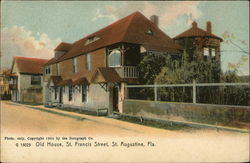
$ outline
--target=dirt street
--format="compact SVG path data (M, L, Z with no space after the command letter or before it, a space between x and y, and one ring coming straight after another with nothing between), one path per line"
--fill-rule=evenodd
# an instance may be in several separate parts
M229 162L244 162L249 160L249 134L238 133L234 132L218 132L210 130L180 131L172 131L144 126L104 117L99 117L68 112L50 108L46 108L42 106L30 106L13 103L9 101L1 101L1 160L6 162L10 161L14 162L22 160L33 162L55 162L53 161L66 162L100 161L105 162L139 162L143 161L154 162L205 162ZM146 147L118 147L114 148L110 147L88 147L60 148L36 148L34 145L30 148L25 148L15 147L12 141L8 141L3 138L12 136L14 137L21 136L25 137L30 136L80 136L91 137L95 140L101 142L106 142L112 144L113 141L130 143L135 142L146 142ZM153 142L154 146L148 145L147 142ZM15 157L12 157L14 153Z

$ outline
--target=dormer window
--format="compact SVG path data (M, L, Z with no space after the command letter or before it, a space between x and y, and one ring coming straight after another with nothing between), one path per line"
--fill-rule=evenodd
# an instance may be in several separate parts
M85 45L87 45L96 41L100 39L100 38L96 36L92 36L90 37L89 37L85 43Z
M146 32L146 34L151 35L153 35L153 31L150 29L149 28Z

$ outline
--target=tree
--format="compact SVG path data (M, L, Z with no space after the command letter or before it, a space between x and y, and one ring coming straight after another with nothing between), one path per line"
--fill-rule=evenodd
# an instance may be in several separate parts
M142 83L147 84L154 84L156 76L160 73L162 68L165 67L173 67L174 63L172 59L171 60L171 56L165 53L149 52L141 56L143 57L141 61L138 66L139 73L139 77Z
M231 46L237 49L231 50L224 50L220 52L228 52L239 53L243 54L238 58L240 58L238 62L232 63L228 63L228 69L236 72L237 74L238 72L240 67L245 66L243 65L249 62L249 60L250 52L248 43L244 40L238 40L234 34L227 31L225 31L222 35L223 38L225 43L226 44L233 45Z

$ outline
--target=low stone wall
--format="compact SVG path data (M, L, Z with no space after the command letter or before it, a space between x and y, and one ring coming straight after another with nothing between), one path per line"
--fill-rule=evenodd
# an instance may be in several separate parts
M165 120L173 119L171 120L189 121L202 123L215 124L229 124L233 122L237 122L250 123L250 107L240 106L215 105L207 104L197 104L179 103L157 102L152 101L134 100L124 100L124 109L123 113L133 115L146 117L150 118L167 119Z

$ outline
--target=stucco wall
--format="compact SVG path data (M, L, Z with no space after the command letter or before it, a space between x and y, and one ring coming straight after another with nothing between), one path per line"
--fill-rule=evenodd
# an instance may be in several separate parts
M75 87L74 90L74 92L72 94L72 99L73 100L69 101L68 94L69 88L68 86L64 87L63 98L63 103L65 107L74 107L91 109L104 108L109 108L109 92L107 92L103 89L97 84L90 84L88 89L87 98L87 102L82 102L82 100L81 87L80 89Z
M36 90L32 91L30 90L28 91L29 88L33 86L39 87L39 85L31 85L31 76L33 75L23 74L18 74L18 101L20 102L37 103L42 103L43 101L42 88L41 90L41 91ZM41 75L40 74L41 80L41 84L40 86L42 87L43 79Z
M205 104L184 104L174 103L158 102L138 100L124 100L124 107L123 109L124 113L134 115L148 117L152 118L167 119L186 120L196 122L207 123L212 124L229 123L233 121L242 122L250 122L250 107L238 106L215 105Z
M25 89L22 93L22 98L21 102L27 103L38 104L42 104L43 102L42 88L40 89Z

